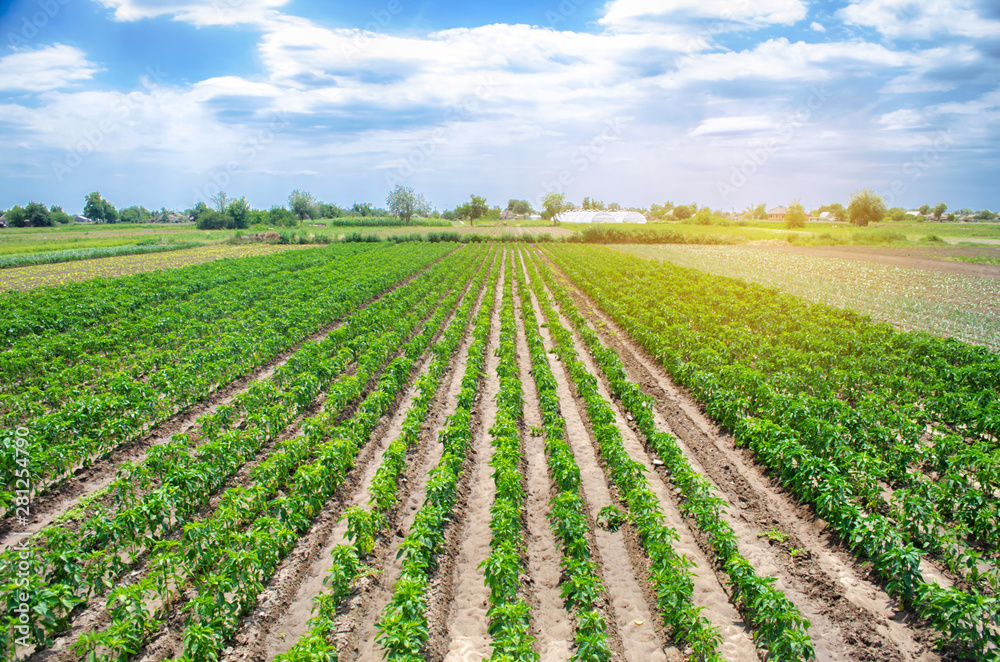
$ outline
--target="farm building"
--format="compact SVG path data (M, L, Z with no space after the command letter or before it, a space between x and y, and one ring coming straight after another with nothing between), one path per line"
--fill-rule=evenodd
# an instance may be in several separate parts
M783 206L778 206L767 211L768 216L768 220L774 220L783 221L788 210Z
M562 212L556 216L557 222L564 223L647 223L645 218L641 213L626 211L611 212L605 211L574 211L572 212Z

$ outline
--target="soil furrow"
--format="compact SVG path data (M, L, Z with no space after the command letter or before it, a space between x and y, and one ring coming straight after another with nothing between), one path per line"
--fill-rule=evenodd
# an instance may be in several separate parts
M693 565L694 603L719 631L723 641L720 653L730 662L753 662L759 659L752 635L735 607L730 601L731 595L715 572L714 565L700 546L698 529L681 514L675 491L657 470L657 466L623 412L620 402L611 397L606 381L589 354L578 334L573 330L574 346L581 360L591 374L598 376L598 390L601 396L613 403L616 423L621 432L623 444L630 457L644 466L650 478L649 486L661 504L665 518L665 524L677 531L679 539L671 544L679 555L685 556ZM560 323L566 328L572 330L570 321L560 314Z
M517 321L517 352L523 391L524 451L527 468L525 479L527 489L525 504L527 519L527 581L533 597L532 612L533 632L541 662L562 662L570 658L574 632L573 619L563 606L560 585L560 561L562 556L554 534L549 527L550 500L554 493L547 466L544 439L540 430L543 424L537 390L531 375L531 363L520 308L523 303L515 295L515 317Z
M654 594L646 579L648 575L648 563L634 537L626 536L629 527L624 526L614 532L596 528L594 551L600 574L606 588L611 613L607 615L615 624L620 634L624 657L629 662L642 662L683 658L681 651L669 643L664 635L662 619L656 615ZM585 412L570 386L570 381L561 362L553 360L550 366L557 383L561 410L566 423L566 436L580 468L582 481L581 493L592 512L617 503L610 490L601 462L598 458L596 444L585 422ZM552 352L554 345L549 330L543 326L540 330L546 350ZM532 301L538 320L544 319L537 303Z
M372 482L387 448L401 433L406 414L416 394L416 378L408 388L402 402L385 430L377 430L372 439L378 440L371 458L367 463L355 466L360 478L349 482L358 484L352 493L345 489L321 513L319 522L288 557L263 595L258 610L248 618L237 639L231 655L224 656L224 660L265 660L287 651L307 629L314 597L326 590L323 581L330 567L330 553L334 547L344 542L347 530L347 521L337 519L345 509L352 506L368 507ZM441 386L429 411L418 448L411 450L407 459L408 469L399 486L400 493L413 495L410 486L420 486L419 472L435 455L433 447L446 412L454 409L471 335L461 344L441 380ZM398 533L400 515L398 510L390 516L390 530ZM428 356L420 366L418 375L425 372L433 358ZM391 553L398 541L394 534L385 552ZM481 305L485 292L479 291L474 309Z
M722 434L686 393L676 386L662 368L581 292L562 277L561 281L603 341L618 352L630 378L656 399L654 410L657 427L674 434L694 470L708 478L729 504L728 520L739 538L741 550L762 575L779 576L779 586L802 609L801 595L814 606L802 611L812 623L810 631L818 650L844 647L851 660L938 660L942 657L930 648L935 635L910 613L896 610L897 602L857 566L857 561L808 506L799 503L761 470L748 450L735 448L731 436ZM789 593L789 581L796 589Z
M443 650L445 662L464 662L487 658L490 644L486 614L489 598L489 591L479 564L487 555L492 534L489 527L491 507L494 499L489 461L492 456L489 430L495 422L497 411L496 398L500 388L498 373L499 360L496 353L500 340L500 299L506 281L501 263L501 274L498 279L494 302L485 369L478 410L479 425L473 437L472 464L464 474L469 477L471 487L464 501L464 513L455 527L461 543L453 562L453 573L450 582L452 596L450 610L444 620L446 624L444 634L448 641L443 641L441 635L433 633L429 648Z

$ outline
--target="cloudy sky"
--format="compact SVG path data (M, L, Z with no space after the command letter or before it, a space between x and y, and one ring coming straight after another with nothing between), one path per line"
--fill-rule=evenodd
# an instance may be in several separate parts
M185 208L222 190L265 208L284 201L293 188L307 189L324 202L382 202L395 183L412 186L443 211L477 194L498 205L513 197L537 201L548 191L561 191L577 204L585 196L629 206L691 201L727 210L763 201L772 207L798 197L809 207L846 199L857 188L874 188L894 207L945 202L952 208L1000 208L1000 4L995 0L522 0L483 3L401 0L336 2L318 0L0 0L0 209L32 199L78 211L87 192L97 189L118 206Z

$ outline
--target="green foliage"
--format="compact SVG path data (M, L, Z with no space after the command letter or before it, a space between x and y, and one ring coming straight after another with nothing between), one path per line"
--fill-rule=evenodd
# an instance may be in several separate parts
M10 209L6 213L8 224L12 227L24 227L26 224L26 220L27 216L24 208L18 205L16 205Z
M25 224L32 227L48 227L53 225L49 210L41 203L32 201L24 208Z
M791 228L804 228L808 217L807 213L799 199L794 199L789 205L786 212L785 219L786 227Z
M268 212L267 217L267 225L274 227L293 227L298 225L298 219L293 212L282 206L274 204Z
M314 196L307 191L296 189L289 194L288 201L288 206L294 216L300 221L307 219L316 218L320 216L317 206L317 202ZM278 225L278 223L273 224Z
M152 218L152 214L143 206L135 205L125 208L120 211L119 218L120 222L125 223L148 223Z
M393 190L389 193L386 199L387 206L390 212L401 220L404 225L410 225L411 218L415 215L425 216L429 214L431 207L421 194L416 194L411 187L407 187L397 184Z
M85 197L84 216L95 222L102 222L113 223L118 220L118 213L116 208L107 201L102 198L100 193L95 191L90 193Z
M241 197L229 201L225 210L225 214L233 219L234 227L240 229L245 229L249 227L250 223L252 210L249 203L245 197Z
M871 223L880 221L886 216L886 207L884 199L880 195L869 189L861 189L852 193L848 209L849 218L854 225L866 226Z
M196 222L196 228L203 230L236 229L236 222L232 217L213 209L207 209L198 215Z
M548 220L555 221L556 216L563 210L566 203L565 196L563 193L550 192L542 199L543 210L542 215L543 219Z

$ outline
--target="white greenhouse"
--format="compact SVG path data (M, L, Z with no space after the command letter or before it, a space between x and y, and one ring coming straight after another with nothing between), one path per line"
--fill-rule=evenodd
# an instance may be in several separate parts
M614 212L589 210L591 211L569 211L560 213L556 217L557 222L564 223L610 224L615 223L619 224L624 223L646 223L645 217L640 213L628 211L618 211Z

